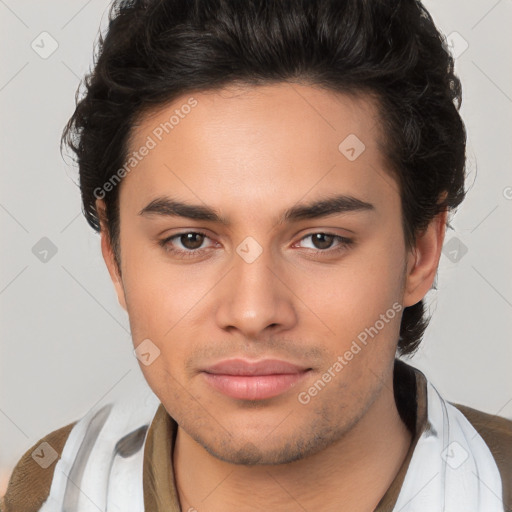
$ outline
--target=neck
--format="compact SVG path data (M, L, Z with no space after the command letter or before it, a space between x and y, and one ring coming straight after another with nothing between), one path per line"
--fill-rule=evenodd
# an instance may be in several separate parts
M321 510L327 512L368 512L374 510L397 474L406 456L413 437L400 418L393 395L393 382L384 386L381 393L363 416L344 437L321 452L290 464L245 466L229 464L214 457L178 427L173 457L174 470L182 511L234 512L242 510L288 510L291 502L297 510Z

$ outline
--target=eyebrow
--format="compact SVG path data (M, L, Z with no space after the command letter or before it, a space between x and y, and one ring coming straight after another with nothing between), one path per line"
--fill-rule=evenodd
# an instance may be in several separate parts
M343 195L339 195L306 204L295 205L285 211L278 217L278 224L296 222L302 220L355 212L370 212L375 211L374 205L351 196ZM194 220L209 221L229 226L229 220L219 214L217 210L207 206L184 203L169 197L159 197L154 199L140 211L138 215L147 216L157 215L162 216L182 217Z

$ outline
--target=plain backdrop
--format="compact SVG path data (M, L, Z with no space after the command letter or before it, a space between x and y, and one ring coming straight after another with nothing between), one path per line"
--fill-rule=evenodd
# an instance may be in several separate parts
M85 222L81 210L76 168L59 154L60 133L74 109L74 96L80 79L90 66L100 23L104 28L109 4L104 0L47 0L0 0L1 53L0 86L1 135L0 208L0 433L0 469L2 482L21 454L49 432L80 418L96 403L113 399L145 383L133 353L126 314L119 306L100 253L99 238ZM511 51L512 0L427 0L425 4L457 54L456 69L464 85L462 115L468 131L468 197L452 219L453 230L448 230L438 272L437 289L426 295L433 317L419 353L408 361L422 370L448 400L512 419L511 335L512 325L512 171L512 66Z

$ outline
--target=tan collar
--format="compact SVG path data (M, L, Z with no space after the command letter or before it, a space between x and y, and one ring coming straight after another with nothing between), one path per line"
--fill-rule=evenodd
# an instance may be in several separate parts
M399 383L402 375L412 375L415 377L416 391L416 416L415 429L410 447L400 468L390 486L382 498L374 512L391 512L396 504L402 485L409 467L410 461L420 436L427 427L427 380L424 374L419 370L399 360L395 360L395 385ZM400 412L405 412L400 406L400 401L396 400ZM395 400L397 390L395 386ZM408 390L401 390L405 393Z
M147 433L144 456L143 481L145 510L149 510L153 512L181 512L172 465L172 453L177 431L177 424L169 415L161 403ZM427 381L423 373L417 369L397 359L395 363L395 397L397 401L397 405L403 419L408 415L413 414L414 400L411 394L410 384L416 387L416 419L412 442L402 466L374 512L390 512L396 502L407 471L414 450L419 438L426 427L427 421Z

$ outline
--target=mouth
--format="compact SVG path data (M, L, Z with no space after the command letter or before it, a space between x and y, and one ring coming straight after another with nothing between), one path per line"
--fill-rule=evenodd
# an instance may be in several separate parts
M312 368L297 365L281 360L270 359L254 362L241 359L232 359L222 361L201 371L209 386L229 397L242 400L261 400L276 397L286 392L306 377Z

